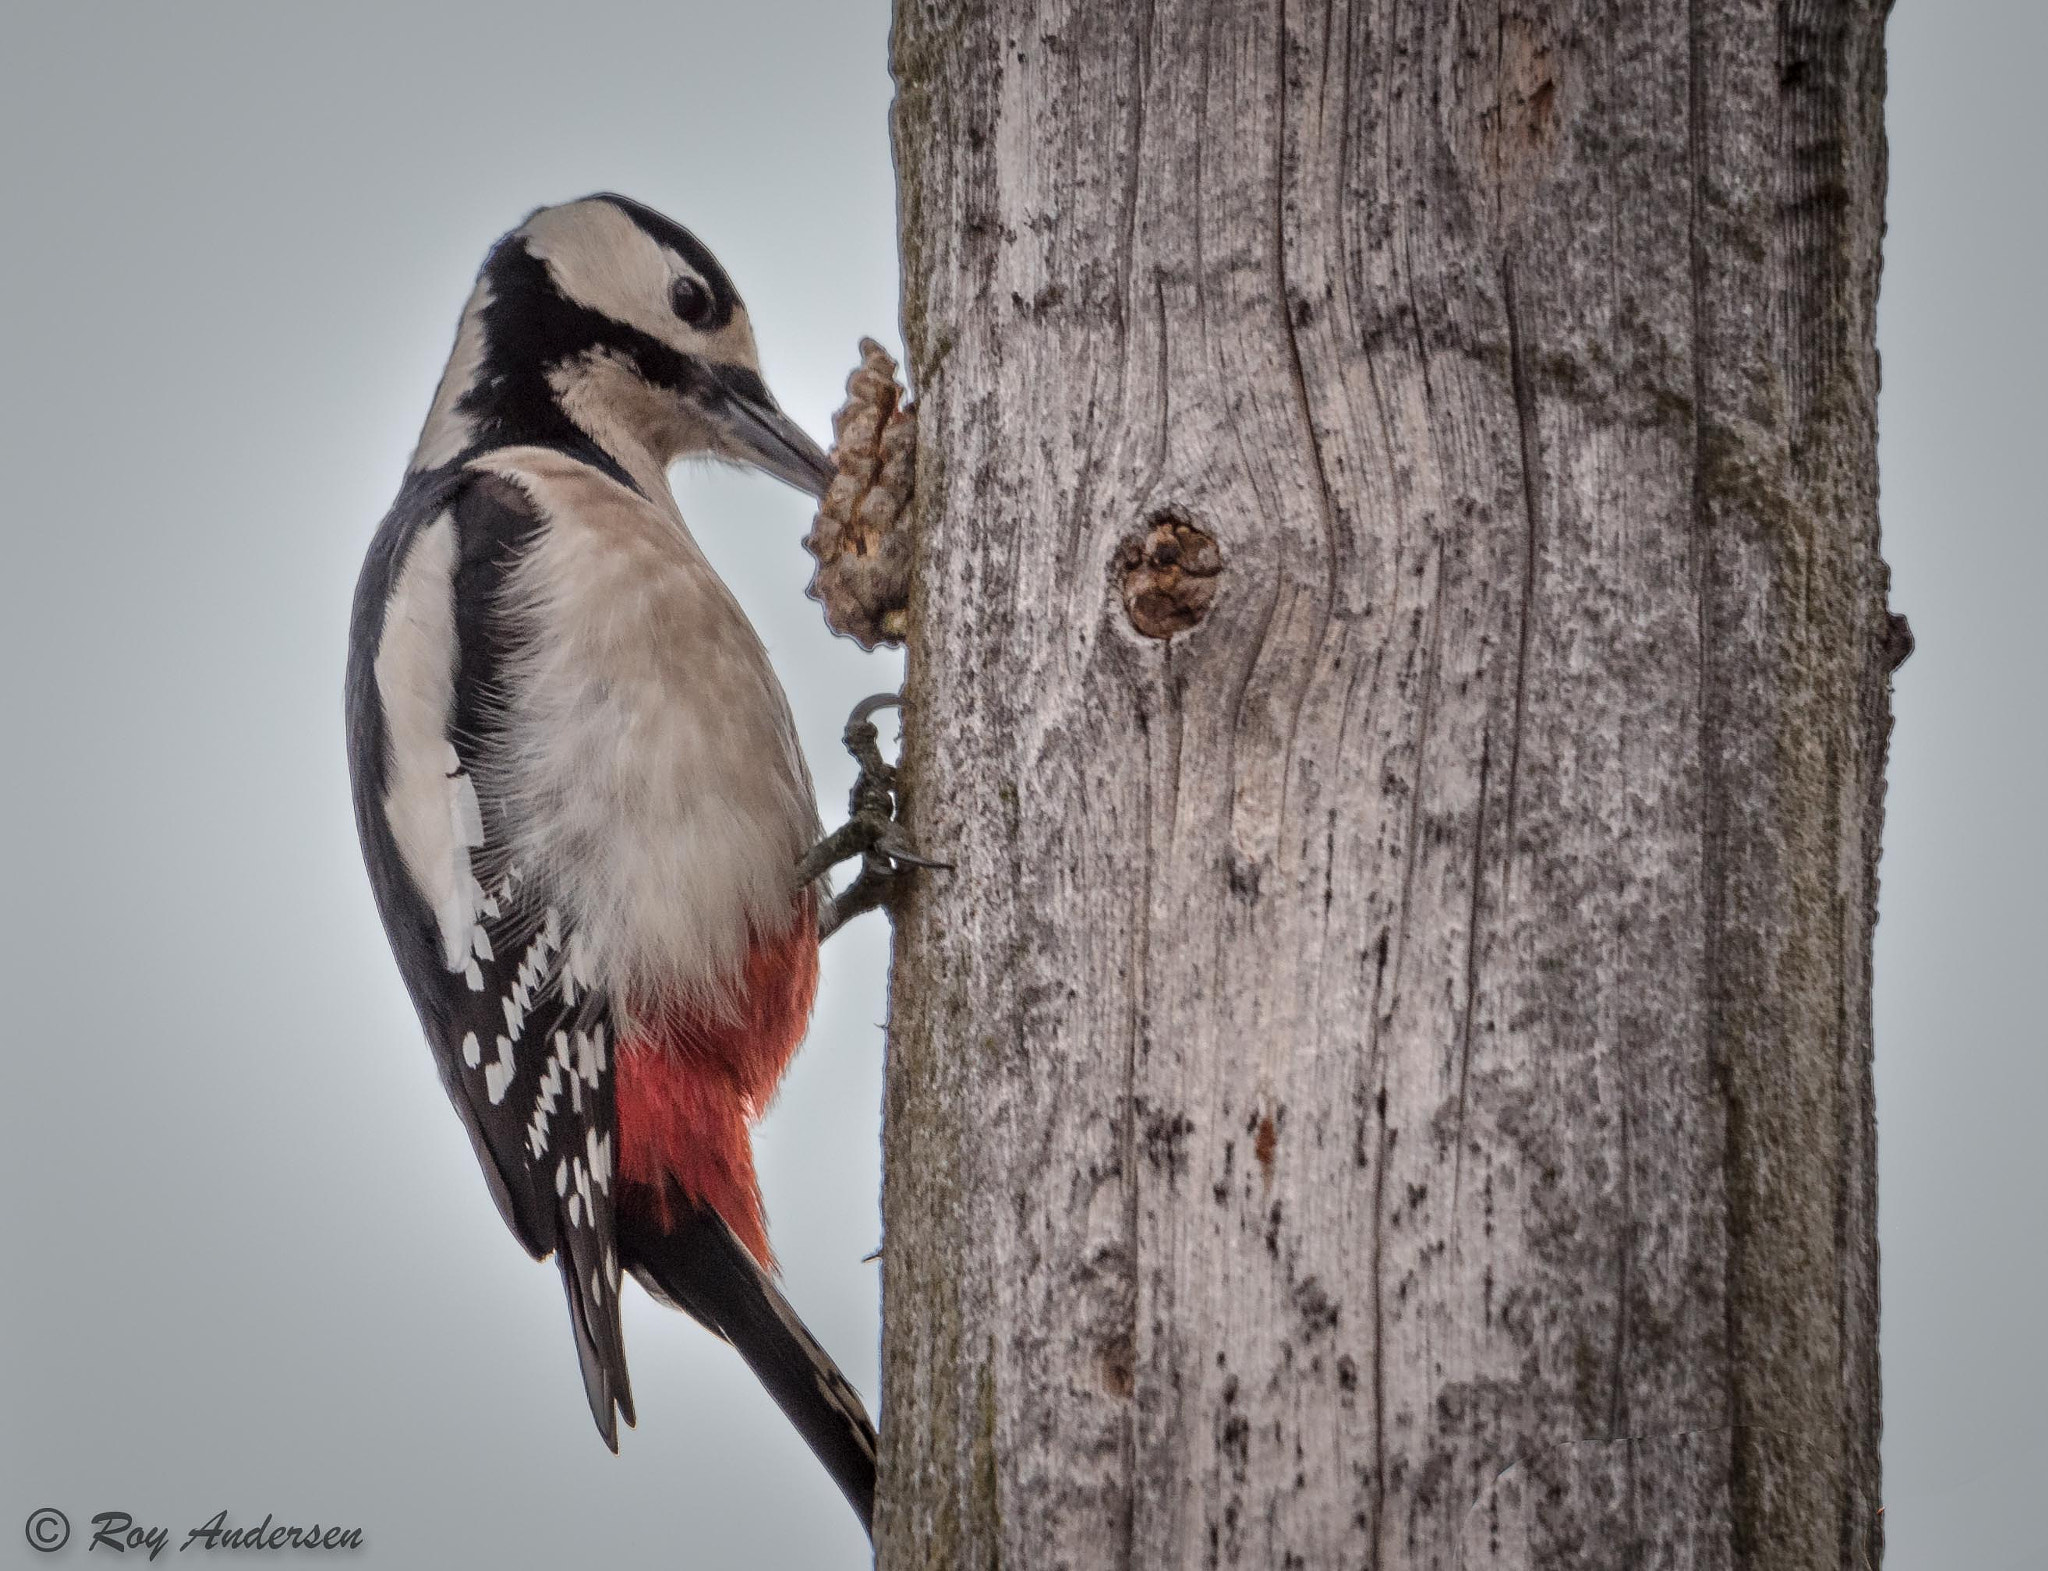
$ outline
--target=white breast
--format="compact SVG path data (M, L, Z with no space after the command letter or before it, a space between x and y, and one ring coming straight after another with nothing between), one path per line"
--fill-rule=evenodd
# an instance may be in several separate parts
M523 875L538 872L561 899L595 976L621 1000L679 993L707 1002L720 1000L736 976L752 935L784 934L794 916L795 864L819 835L814 796L786 700L756 632L691 538L665 492L653 503L586 466L543 448L494 452L477 463L522 487L547 516L537 542L509 576L506 603L520 646L505 678L506 740L481 780L491 821L509 826L507 854Z

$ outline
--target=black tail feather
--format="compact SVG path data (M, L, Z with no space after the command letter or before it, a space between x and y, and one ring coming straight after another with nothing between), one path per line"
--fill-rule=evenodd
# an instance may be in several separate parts
M876 1435L862 1401L751 1255L717 1214L693 1207L672 1194L677 1225L665 1232L651 1220L622 1212L617 1221L621 1263L655 1296L688 1313L732 1344L833 1478L871 1535L876 1475Z
M557 1251L587 1397L601 1437L615 1455L619 1448L616 1418L622 1417L629 1426L636 1422L624 1350L616 1284L604 1282L594 1248L576 1247L571 1238L564 1238Z

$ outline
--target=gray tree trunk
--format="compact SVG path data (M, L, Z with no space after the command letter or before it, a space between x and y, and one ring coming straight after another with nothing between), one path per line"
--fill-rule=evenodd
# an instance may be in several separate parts
M886 1116L883 1567L1875 1568L1881 1555L1869 965L1893 633L1876 517L1874 311L1882 220L1883 5L1840 0L1140 0L899 0L893 41L908 353L922 398L905 768L916 840L960 863L912 899L899 925Z

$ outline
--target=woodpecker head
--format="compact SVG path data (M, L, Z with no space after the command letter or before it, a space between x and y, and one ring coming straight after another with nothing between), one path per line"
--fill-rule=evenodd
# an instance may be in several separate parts
M482 447L588 438L640 479L689 455L753 465L813 495L822 495L835 473L824 453L777 405L762 380L748 314L720 264L690 232L637 202L605 193L537 211L493 248L479 275L413 462L414 470L436 468Z

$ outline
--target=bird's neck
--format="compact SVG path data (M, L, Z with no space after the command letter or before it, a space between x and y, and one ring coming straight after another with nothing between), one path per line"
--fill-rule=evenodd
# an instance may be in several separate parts
M488 279L480 278L464 310L453 350L441 378L409 467L414 471L437 470L477 446L478 418L471 406L480 396L487 350L484 314L492 299Z
M629 475L643 494L655 499L668 495L667 470L676 459L696 445L694 433L671 397L649 386L624 358L600 349L556 365L547 378L558 408L573 425Z
M703 440L671 400L647 385L620 354L597 348L550 365L493 351L485 318L493 303L489 279L482 279L472 294L410 465L415 472L438 468L482 450L531 444L569 450L594 446L651 499L668 495L666 472L675 459Z

